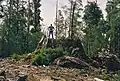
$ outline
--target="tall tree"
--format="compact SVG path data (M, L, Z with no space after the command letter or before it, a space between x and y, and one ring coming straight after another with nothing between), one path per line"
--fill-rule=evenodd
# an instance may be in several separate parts
M40 27L40 25L41 27L40 22L42 19L40 16L41 10L40 11L41 3L40 5L41 0L33 0L33 4L34 8L33 6L34 10L34 27L36 31L40 31L41 30Z
M56 28L57 32L57 38L60 39L63 37L65 37L65 22L64 17L61 10L58 10L57 17L57 23L55 20L55 25L57 25L57 30Z
M98 54L97 53L97 51L101 48L99 47L101 43L101 42L103 39L103 37L99 27L98 24L101 20L103 16L102 17L102 12L98 6L96 2L88 2L86 6L85 7L83 19L85 23L85 27L87 28L84 29L85 35L86 33L84 41L84 46L86 53L87 54L91 56L93 56L94 53Z
M80 38L81 36L80 37L82 26L82 22L81 24L82 20L81 22L82 16L81 18L82 10L83 10L82 7L82 0L77 0L74 2L73 0L69 0L70 6L72 7L70 7L66 5L62 7L64 12L65 16L67 16L66 20L65 18L66 24L65 26L69 28L65 28L69 30L68 33L69 36L68 37L72 38L70 37L75 38Z
M34 23L35 15L36 13L32 10L34 9L33 5L34 5L33 1L29 0L28 1L24 0L7 0L3 2L7 4L2 4L1 6L1 10L0 12L1 16L1 20L2 22L0 24L2 25L1 28L2 28L1 30L2 34L0 35L2 43L0 44L4 43L4 45L2 45L1 50L2 50L2 54L5 54L6 57L8 54L17 53L25 53L30 52L34 50L36 46L38 41L39 41L41 34L40 36L40 31L36 33L36 27L34 26L38 25L36 26L40 26L40 21L39 23L37 22L36 25ZM34 30L34 32L30 32L31 28L32 26ZM40 17L40 13L39 15L38 13L36 18L40 18L38 17ZM36 19L36 21L37 21L39 20Z
M120 25L119 21L120 23L120 17L119 19L120 15L120 0L108 0L106 7L107 17L107 21L108 21L111 28L107 35L109 37L110 41L110 49L112 53L119 54L120 53L119 48L120 50L120 41L119 43L120 39L120 30L119 32L120 28L119 25Z

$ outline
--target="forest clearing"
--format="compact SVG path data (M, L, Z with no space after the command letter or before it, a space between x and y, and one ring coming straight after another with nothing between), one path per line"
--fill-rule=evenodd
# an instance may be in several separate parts
M100 0L65 0L65 2L61 0L53 0L49 1L43 0L0 0L0 81L120 81L120 20L120 0L104 0L106 1ZM55 12L54 17L52 11L53 7ZM46 25L48 21L52 24ZM100 3L104 3L104 6ZM64 4L59 3L63 2ZM51 17L51 21L49 21Z

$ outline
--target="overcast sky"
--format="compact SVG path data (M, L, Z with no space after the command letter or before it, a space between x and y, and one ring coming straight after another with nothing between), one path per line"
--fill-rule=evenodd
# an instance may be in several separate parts
M55 19L56 5L56 0L41 0L42 5L41 10L42 8L41 16L42 16L44 20L43 23L48 26L49 24L53 23ZM103 11L103 13L105 13L104 8L105 10L106 1L108 0L98 0L98 3L100 7ZM68 4L68 0L59 0L59 7L64 6L62 5ZM83 5L85 5L87 0L83 0ZM93 0L89 0L91 1Z

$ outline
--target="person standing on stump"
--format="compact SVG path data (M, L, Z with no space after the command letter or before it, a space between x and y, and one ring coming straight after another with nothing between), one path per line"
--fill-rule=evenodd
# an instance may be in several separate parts
M54 27L52 25L52 24L48 27L49 35L49 39L51 34L52 36L52 40L54 38L53 35Z

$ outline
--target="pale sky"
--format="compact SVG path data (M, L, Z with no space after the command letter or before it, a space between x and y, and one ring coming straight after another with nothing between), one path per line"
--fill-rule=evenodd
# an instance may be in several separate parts
M47 26L49 26L51 23L52 25L55 19L56 7L56 0L41 0L42 8L41 6L42 13L41 11L41 16L42 16L44 20L43 23ZM98 0L98 3L100 7L103 11L104 15L105 13L105 11L104 11L107 0ZM68 4L68 0L59 0L59 8L64 5L67 4ZM83 0L83 5L85 5L87 0ZM90 1L91 1L92 0L90 0Z

